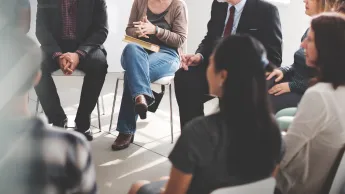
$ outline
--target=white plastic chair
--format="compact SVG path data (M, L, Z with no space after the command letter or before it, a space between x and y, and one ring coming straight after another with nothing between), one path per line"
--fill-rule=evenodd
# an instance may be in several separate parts
M251 183L242 185L229 187L217 189L210 194L273 194L275 189L276 182L274 178L272 177L266 179Z
M99 127L100 133L101 131L101 123L100 114L99 99L97 102L98 121ZM75 70L71 76L85 76L85 73L79 70ZM53 71L52 76L67 76L61 71L63 70L58 70L54 72ZM36 111L36 115L38 112L40 102L38 97L37 96ZM104 105L103 96L101 96L102 104L103 114L105 114Z
M345 190L345 155L343 151L342 155L343 154L335 175L335 176L332 183L331 188L329 193L332 194L344 194Z
M174 76L166 76L168 77L164 77L152 83L153 84L160 85L163 93L165 92L165 87L167 86L169 87L169 91L170 109L170 116L171 134L171 143L173 143L173 118L172 99L172 88L171 84L174 79ZM115 92L114 96L112 109L111 118L109 129L109 133L111 131L115 106L119 81L124 79L124 72L122 72L120 76L117 79L115 88Z

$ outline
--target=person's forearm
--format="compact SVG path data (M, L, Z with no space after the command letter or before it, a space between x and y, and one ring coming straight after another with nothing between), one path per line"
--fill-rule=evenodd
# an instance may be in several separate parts
M134 27L127 27L126 30L126 35L131 36L137 38L138 36L138 34L136 32L138 29Z
M177 48L181 47L185 42L187 38L186 33L180 34L167 30L163 29L159 29L159 33L157 33L156 37L160 40L165 43L169 46Z
M290 91L296 93L302 94L307 90L309 85L309 81L305 80L295 80L290 82L289 83Z

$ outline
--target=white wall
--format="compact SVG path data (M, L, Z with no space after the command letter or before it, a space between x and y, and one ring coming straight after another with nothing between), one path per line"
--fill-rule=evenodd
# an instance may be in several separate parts
M304 5L302 1L292 0L290 4L288 0L270 0L277 5L280 12L282 24L284 41L283 60L283 65L288 65L292 63L294 51L298 48L300 38L308 25L308 19L304 14ZM126 44L121 41L125 33L125 28L128 21L129 14L133 0L107 0L109 19L109 25L110 29L108 38L105 44L108 54L109 72L117 72L122 71L120 60L121 52ZM188 52L194 53L196 49L206 32L206 26L210 16L210 9L213 0L185 0L187 4L189 12L189 24L188 47ZM32 23L30 32L30 35L34 37L35 24L36 4L37 0L30 0L32 5ZM276 1L281 2L286 2L284 3L277 3Z

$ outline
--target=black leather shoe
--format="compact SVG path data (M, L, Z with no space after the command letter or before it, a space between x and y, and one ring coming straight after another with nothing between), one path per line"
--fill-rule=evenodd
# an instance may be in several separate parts
M67 118L62 121L57 123L53 123L53 127L54 126L62 128L67 129L68 118L67 120Z
M91 129L85 131L85 130L76 129L74 130L84 135L88 141L92 141L93 140L93 136L91 130Z

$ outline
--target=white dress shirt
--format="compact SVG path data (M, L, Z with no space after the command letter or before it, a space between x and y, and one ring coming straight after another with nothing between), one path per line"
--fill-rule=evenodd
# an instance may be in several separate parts
M345 86L339 86L335 91L330 83L318 83L306 91L300 103L295 117L284 138L286 149L285 155L280 165L280 171L277 176L277 185L284 194L323 194L322 190L333 165L335 161L345 144Z
M237 30L238 25L243 11L245 5L247 0L241 0L240 2L233 6L235 6L234 22L233 25L231 32L231 34L235 34ZM226 16L225 24L222 37L224 34L224 30L225 32L226 25L230 16L230 9L233 5L229 3L228 7L227 18Z
M247 0L241 0L240 2L235 5L235 11L233 27L232 26L231 34L235 34L236 33L239 22L244 8ZM226 26L227 23L230 15L230 9L233 5L229 3L228 4L228 10L227 14L223 31L222 35L223 37ZM201 57L203 62L204 59L203 55L200 53L196 53L199 54ZM227 2L227 0L218 0L218 2Z

